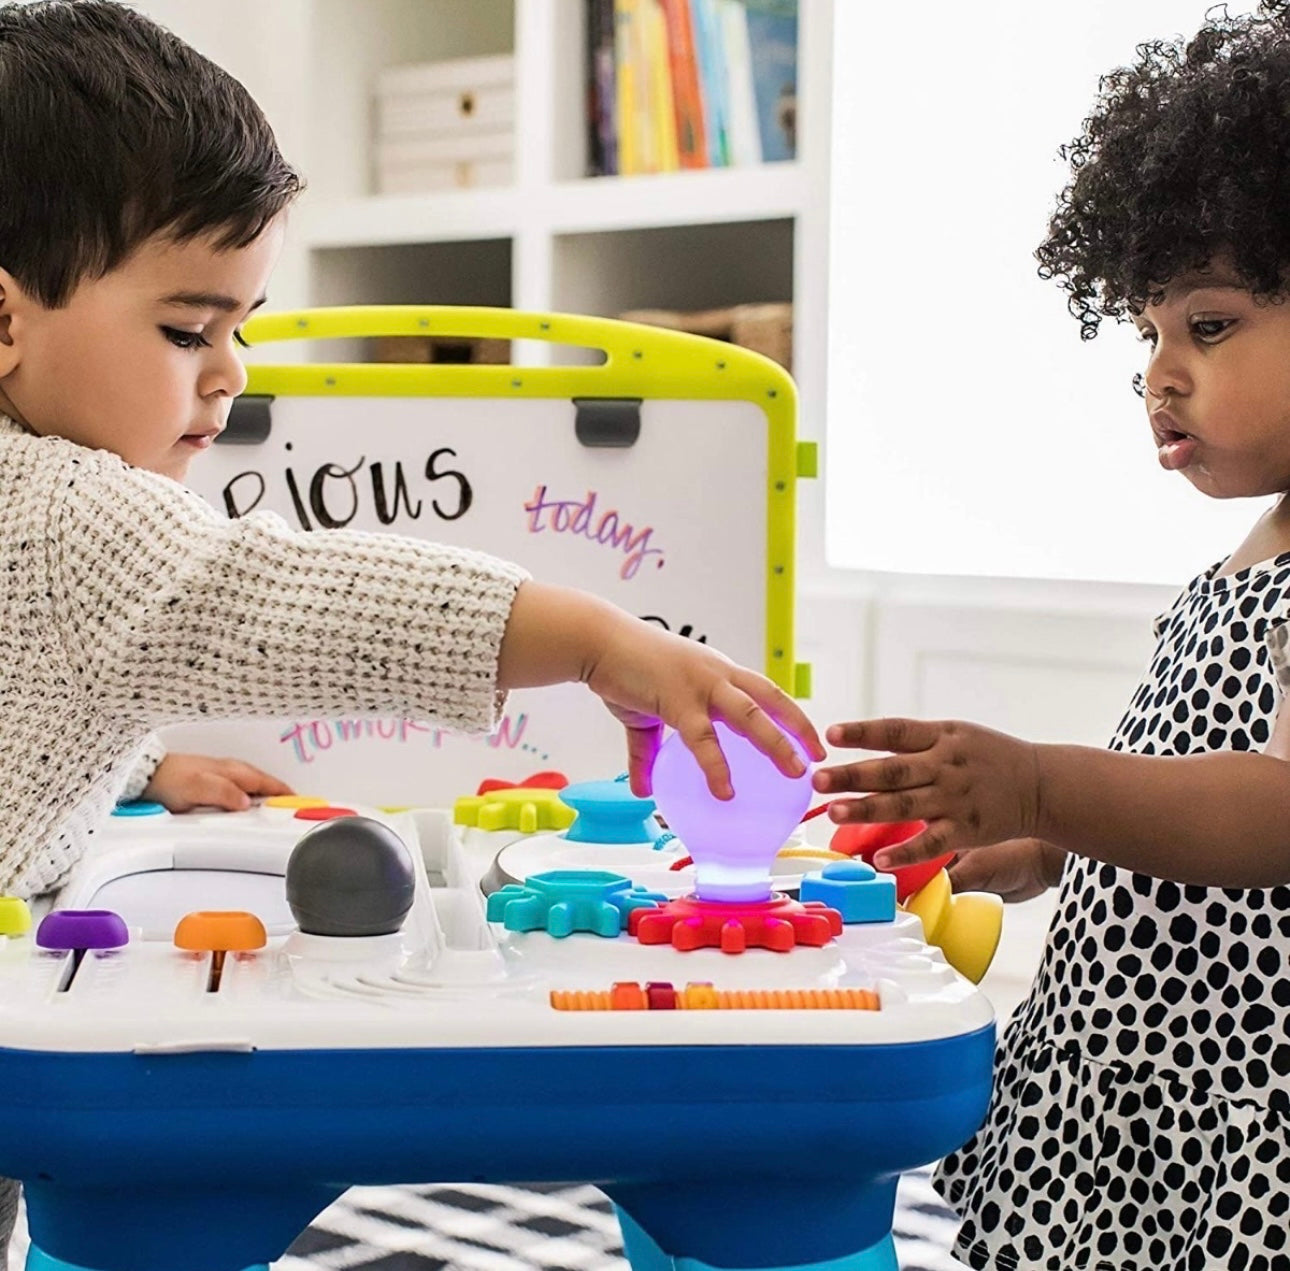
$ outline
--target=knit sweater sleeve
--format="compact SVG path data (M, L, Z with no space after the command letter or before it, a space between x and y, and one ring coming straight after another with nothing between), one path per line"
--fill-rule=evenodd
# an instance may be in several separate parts
M150 782L156 770L167 753L166 748L160 737L155 733L149 735L142 744L129 772L125 783L118 796L118 800L129 801L139 799Z
M171 723L208 718L276 717L307 713L397 714L431 719L464 731L485 731L495 723L498 653L515 592L526 576L521 568L479 553L392 535L343 531L297 532L272 513L227 520L182 486L105 454L69 446L49 507L50 598L73 678L106 714L149 730Z

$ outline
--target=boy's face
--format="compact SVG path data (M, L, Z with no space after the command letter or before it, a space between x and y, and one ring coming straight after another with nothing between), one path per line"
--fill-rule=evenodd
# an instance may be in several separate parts
M1133 321L1151 347L1145 377L1145 403L1161 466L1181 472L1203 493L1222 498L1272 494L1290 489L1290 303L1256 299L1221 258L1202 270L1172 281L1159 304L1150 305Z
M209 447L226 422L232 400L247 383L236 342L242 322L264 299L267 282L283 243L283 217L278 217L248 247L217 252L205 237L180 244L159 237L148 241L122 265L102 278L81 281L64 307L50 310L37 302L0 269L0 407L40 435L56 435L89 447L112 451L131 464L183 481L193 457Z

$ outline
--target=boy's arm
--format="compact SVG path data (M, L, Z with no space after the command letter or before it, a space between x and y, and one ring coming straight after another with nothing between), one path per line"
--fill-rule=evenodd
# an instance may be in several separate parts
M414 714L465 731L486 731L496 720L499 652L515 592L526 576L522 569L486 555L394 536L334 531L305 535L267 513L230 521L169 479L129 467L112 456L47 441L61 449L66 465L49 464L48 544L52 627L60 636L70 676L106 714L148 731L169 723L207 718L281 717L303 714Z
M131 801L140 798L152 780L156 770L166 756L167 750L159 736L153 733L146 738L127 779L126 783L118 797L119 801Z
M499 657L498 686L501 690L585 680L590 672L594 649L607 640L623 616L622 611L585 592L529 581L519 589L513 603Z
M665 724L675 728L704 770L712 793L724 799L732 793L729 771L712 722L718 718L751 740L786 773L799 776L805 771L804 753L817 760L825 755L814 727L801 708L784 691L763 676L735 664L715 649L664 631L588 593L529 580L521 586L514 601L501 650L498 677L501 689L579 680L597 694L627 730L629 776L634 792L650 794L652 765Z
M976 725L955 721L876 720L833 726L827 737L832 743L892 754L820 770L815 777L820 791L868 793L868 798L838 801L829 814L837 821L927 820L925 833L878 856L884 869L1020 837L1036 837L1082 855L1141 873L1204 886L1253 887L1290 883L1290 763L1283 758L1290 735L1284 704L1267 753L1223 752L1195 756L1153 757L1076 746L1033 744Z

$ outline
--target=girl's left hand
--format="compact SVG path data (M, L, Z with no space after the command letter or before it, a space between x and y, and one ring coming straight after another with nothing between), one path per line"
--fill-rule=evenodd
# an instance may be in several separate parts
M168 753L160 762L141 797L159 802L172 812L181 813L203 806L239 811L250 807L252 796L290 795L294 792L285 783L249 764L236 760L186 754Z
M825 735L831 745L891 752L887 757L862 760L816 770L813 787L822 794L861 793L867 798L833 800L828 814L834 822L888 822L924 820L928 827L916 837L879 853L873 864L888 870L976 847L1035 836L1042 801L1037 750L1033 744L971 723L890 718L832 725Z

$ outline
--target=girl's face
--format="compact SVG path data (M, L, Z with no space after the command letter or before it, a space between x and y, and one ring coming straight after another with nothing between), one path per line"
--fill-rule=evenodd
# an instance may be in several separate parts
M1217 498L1262 496L1290 490L1290 300L1256 300L1224 262L1215 260L1204 271L1190 273L1170 283L1160 304L1151 304L1133 320L1150 349L1144 384L1147 413L1162 467L1181 472L1202 492Z

